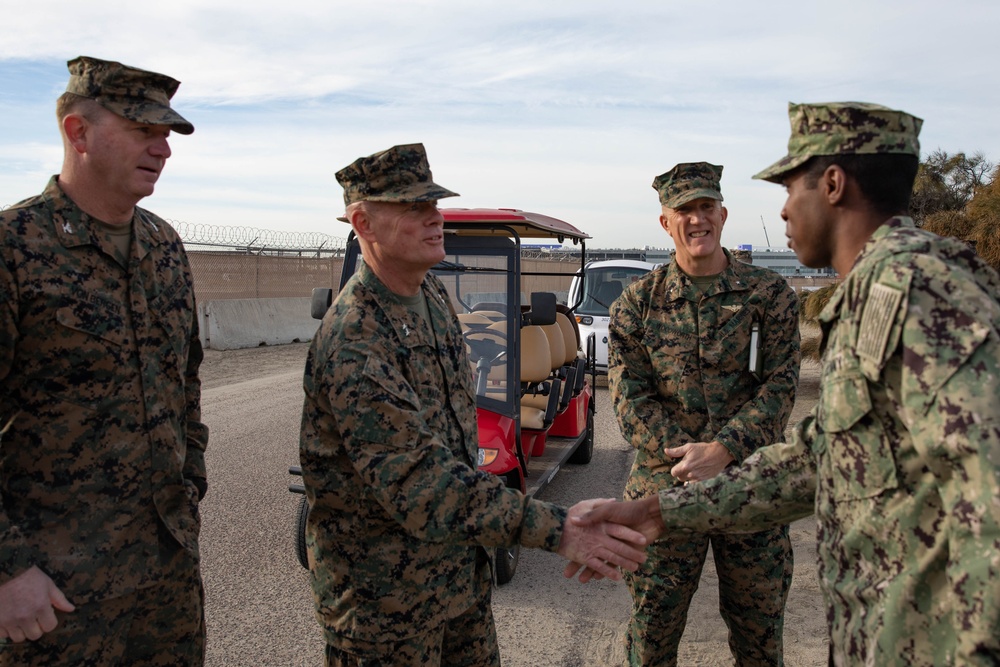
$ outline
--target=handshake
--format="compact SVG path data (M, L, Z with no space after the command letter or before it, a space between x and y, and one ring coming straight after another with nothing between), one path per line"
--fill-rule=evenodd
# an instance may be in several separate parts
M651 496L637 501L621 502L610 499L595 499L582 501L569 509L558 553L572 562L565 567L564 576L571 578L578 575L581 584L593 579L621 580L620 568L635 572L646 558L645 548L663 532L664 526L659 510L658 496Z

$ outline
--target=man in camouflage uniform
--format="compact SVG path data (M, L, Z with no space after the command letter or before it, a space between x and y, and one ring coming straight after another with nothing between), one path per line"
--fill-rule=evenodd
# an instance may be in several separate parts
M767 447L717 479L633 504L620 504L594 514L592 520L646 521L653 534L662 527L720 532L754 529L816 513L820 579L827 605L831 665L995 665L1000 663L1000 401L1000 277L964 243L919 230L905 214L918 165L920 118L870 103L790 104L792 132L787 156L755 177L783 184L789 195L782 212L790 245L807 267L833 266L844 280L822 312L822 377L819 404L796 428L792 442Z
M676 244L675 260L630 285L612 306L609 327L609 383L621 431L638 451L624 493L626 500L656 495L660 490L715 476L728 465L738 464L758 448L779 440L791 412L799 369L798 300L786 281L776 272L737 261L720 243L727 212L719 186L723 167L701 162L680 164L653 180L662 208L660 223ZM782 665L783 610L792 574L792 554L787 524L748 535L713 535L680 531L667 533L649 548L647 562L634 574L626 576L634 603L626 638L628 665L675 665L689 606L711 544L719 578L720 610L729 630L729 644L738 665Z
M0 425L10 423L0 446L0 665L202 665L204 629L198 555L199 500L207 488L204 455L208 434L200 419L199 346L191 271L179 237L167 223L135 204L150 194L170 153L167 138L171 130L189 135L194 127L169 107L178 82L167 76L83 56L69 62L70 81L56 108L66 154L61 173L51 179L43 193L0 212Z
M498 665L500 661L490 604L491 576L486 547L521 545L556 551L574 560L591 562L609 576L619 575L601 561L635 569L643 551L614 541L603 531L634 540L642 536L613 525L583 533L567 522L567 511L505 487L499 478L476 469L478 441L473 380L461 330L443 283L427 271L445 257L443 222L436 200L457 195L433 182L422 144L395 147L358 160L336 174L344 190L347 218L359 239L365 260L329 309L312 344L306 365L300 454L304 483L310 507L306 532L317 617L325 632L327 665ZM594 504L586 501L568 511L577 515Z

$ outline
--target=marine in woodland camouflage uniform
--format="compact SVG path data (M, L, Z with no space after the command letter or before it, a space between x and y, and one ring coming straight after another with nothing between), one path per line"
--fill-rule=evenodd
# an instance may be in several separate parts
M78 154L100 154L104 166L136 167L96 139L127 128L155 128L151 139L144 132L138 160L147 172L136 177L150 189L167 155L164 126L188 135L194 128L168 106L179 83L169 77L83 56L69 62L71 79L60 104L69 114L60 118L65 136L68 122L86 129L88 139L82 140L73 129L62 173L51 179L43 193L0 212L0 424L12 420L0 443L0 629L0 665L194 665L203 663L204 627L198 557L199 499L207 487L204 452L209 432L200 420L199 366L202 356L196 323L192 275L179 236L162 219L133 205L142 196L124 196L124 221L101 220L67 194L84 181L102 183L99 173L70 160ZM47 577L58 626L50 632L41 620L19 618L17 592L30 577ZM90 189L81 201L91 202L107 193ZM132 185L129 174L106 186Z
M442 219L435 201L456 194L434 184L422 144L399 146L358 160L336 174L344 189L349 219L361 240L366 259L329 309L314 339L307 359L300 453L303 478L310 507L306 535L318 619L324 630L328 665L499 665L499 656L490 604L491 576L486 547L522 545L563 552L570 528L564 527L568 511L506 488L500 478L477 470L476 402L469 361L461 330L442 282L426 271L444 257ZM409 262L411 270L406 284L395 281ZM394 205L389 211L370 206L374 202Z
M621 431L638 451L624 493L626 499L643 498L683 483L670 472L677 461L664 450L692 443L721 443L737 465L761 446L780 440L792 408L799 369L798 300L788 283L775 272L734 260L716 239L709 259L723 269L715 275L691 276L681 267L691 265L681 239L675 260L632 284L612 306L609 327L609 382ZM792 574L792 554L787 525L745 535L713 535L680 531L667 533L649 548L647 561L635 574L625 575L634 601L626 642L630 665L674 665L690 602L711 544L720 584L720 611L730 631L729 645L739 665L782 665L783 610ZM653 181L667 210L706 205L719 211L721 167L705 163L680 164ZM764 361L759 369L749 368L753 329L759 331L758 349ZM715 234L708 224L695 224L694 229Z
M821 314L823 356L821 394L815 410L797 426L792 442L768 447L713 481L660 495L657 504L621 505L594 513L593 519L641 517L669 527L723 532L758 528L816 513L820 580L827 604L831 665L995 665L1000 663L1000 379L1000 277L964 243L916 229L911 219L882 209L905 209L918 164L920 118L870 103L790 104L792 131L788 155L756 177L784 184L790 193L783 212L792 246L806 265L830 260L844 279ZM899 201L890 207L875 204L887 188Z

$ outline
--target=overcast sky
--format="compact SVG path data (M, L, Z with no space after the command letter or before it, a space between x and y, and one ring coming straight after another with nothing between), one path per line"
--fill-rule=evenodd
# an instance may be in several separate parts
M173 105L197 127L194 135L172 137L173 154L154 194L142 204L169 220L345 235L348 227L334 218L343 211L342 191L333 174L356 158L401 143L424 142L436 181L463 196L441 202L445 206L522 208L562 218L594 236L589 247L673 247L656 221L660 210L651 180L677 163L703 160L725 165L722 187L729 213L724 243L765 245L764 221L772 246L784 246L781 187L749 178L784 154L788 137L787 103L858 100L904 109L925 119L921 150L978 151L1000 162L999 4L994 0L846 0L831 2L721 0L704 2L551 0L333 0L268 2L180 0L163 3L99 0L80 3L4 0L4 38L0 42L0 206L38 193L61 165L62 149L52 109L68 78L65 62L78 55L91 55L169 74L182 82Z

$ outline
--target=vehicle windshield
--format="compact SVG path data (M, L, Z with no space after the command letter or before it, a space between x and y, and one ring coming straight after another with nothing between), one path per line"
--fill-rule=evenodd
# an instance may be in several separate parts
M508 242L501 246L495 239L482 243L487 247L479 247L478 243L466 240L464 247L448 247L448 256L431 270L442 282L448 291L462 328L473 371L477 403L481 407L509 415L514 408L516 398L514 390L516 383L511 362L516 355L509 354L509 346L516 344L516 336L508 336L508 330L520 319L515 319L511 304L517 300L510 298L513 285L513 246Z
M648 273L648 269L642 268L616 267L587 268L584 283L584 297L582 303L576 311L579 314L595 316L608 316L611 303L619 296L628 285Z

